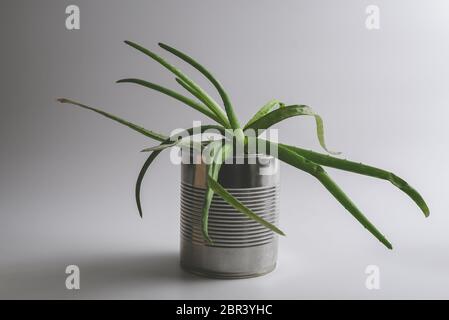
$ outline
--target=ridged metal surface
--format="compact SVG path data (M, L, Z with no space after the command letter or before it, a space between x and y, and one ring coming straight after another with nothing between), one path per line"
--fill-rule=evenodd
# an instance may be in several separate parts
M206 182L206 165L202 164L182 164L181 180L181 266L187 271L209 277L230 279L254 277L269 273L275 268L277 259L278 236L268 229L233 208L219 196L214 196L209 213L208 231L213 243L208 243L203 239L201 221ZM223 164L218 181L224 187L235 197L261 217L274 224L278 223L279 211L279 180L278 164L276 158L256 155L257 162L242 164Z
M214 196L209 213L209 235L213 241L212 246L219 247L247 247L263 245L269 243L275 236L273 232L254 220L248 218L243 214L232 207L219 197ZM201 218L205 189L194 187L183 182L181 185L181 235L184 240L189 241L195 244L211 246L204 241L201 230ZM251 210L262 218L273 224L277 224L278 220L278 203L279 199L278 190L278 186L270 186L266 187L246 188L227 188L228 192L230 193Z

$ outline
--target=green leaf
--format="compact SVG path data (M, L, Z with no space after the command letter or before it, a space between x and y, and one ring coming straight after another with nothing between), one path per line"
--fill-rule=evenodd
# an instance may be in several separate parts
M283 232L274 225L260 217L234 197L216 181L216 180L209 176L207 181L209 186L211 187L213 191L219 195L227 202L236 209L244 214L251 219L256 221L271 230L281 235L285 236L284 232Z
M141 184L146 173L149 167L157 156L165 149L171 145L173 141L177 142L181 141L177 138L182 134L180 133L172 136L164 140L161 144L159 149L152 152L145 162L142 168L139 173L136 184L135 189L135 193L136 201L139 213L141 217L143 216L142 212L140 196ZM186 136L190 136L197 132L202 133L210 129L215 129L224 132L224 130L222 127L214 125L204 125L206 126L201 126L193 128L187 129L185 130Z
M143 213L142 211L140 194L142 181L149 167L162 150L159 150L152 152L145 162L139 173L136 184L135 189L135 194L138 210L140 217L143 217ZM161 146L163 145L162 143Z
M244 128L245 129L247 129L249 126L262 117L271 112L280 106L280 101L275 99L273 99L260 108L260 109L247 123Z
M207 105L207 101L202 94L190 86L184 81L179 78L175 78L176 81L185 89L200 101ZM230 127L230 125L228 121L222 121L219 117L214 114L216 121L221 124L225 127Z
M194 141L190 139L191 135L188 139L180 139L177 141L173 142L169 144L159 145L143 149L141 152L151 152L155 151L162 150L176 146L182 147L183 148L192 149L196 150L200 152L202 151L203 145L207 145L211 142L210 140L202 141Z
M159 46L183 60L192 66L205 76L214 86L217 90L222 100L226 110L227 116L233 129L240 128L240 125L231 103L228 95L218 80L203 66L191 57L180 51L172 47L162 43L159 43Z
M134 130L146 136L159 141L165 141L168 137L164 135L151 131L127 121L108 113L98 109L93 108L75 101L63 98L57 99L60 103L65 103L75 105L80 107L86 109L93 111L115 121L129 127Z
M230 144L223 144L223 140L213 141L206 147L205 154L213 153L213 157L211 163L207 165L207 179L213 179L217 180L220 172L221 166L224 161L229 155L230 148ZM208 243L212 243L212 239L208 236L208 220L209 212L213 197L214 193L212 189L207 184L203 206L202 215L202 233L204 238Z
M357 220L373 235L383 244L388 248L392 250L392 245L384 236L363 214L350 199L328 175L322 167L281 145L259 139L261 143L269 143L270 148L278 148L278 158L282 161L310 174L320 181L323 186L339 201L341 205L349 211L356 220Z
M313 111L311 108L305 105L290 105L273 111L269 113L255 121L245 128L246 129L264 130L288 118L299 116L312 116L315 118L317 134L320 145L325 150L329 153L334 154L338 154L340 153L328 150L325 144L323 122L321 117L315 113Z
M218 117L205 106L176 92L169 89L147 81L139 79L129 78L131 79L122 79L117 81L117 83L131 83L136 84L158 91L167 95L177 100L182 102L187 105L200 112L217 122L223 125L226 125L226 123L222 123L221 119Z
M167 144L161 144L157 146L146 148L140 151L142 152L146 152L161 151L167 148L169 148L178 145L179 142L178 141Z
M430 213L429 209L422 196L404 180L393 173L386 171L382 169L360 163L337 158L292 146L281 144L279 144L291 151L312 161L318 164L346 171L382 179L390 182L409 196L420 208L426 217L428 217Z
M125 41L126 44L134 48L139 51L148 56L159 63L174 74L185 82L203 96L204 100L207 101L207 107L215 114L225 123L228 121L225 114L223 110L212 97L211 97L198 85L182 72L180 70L169 63L161 57L147 49L137 44L130 41Z

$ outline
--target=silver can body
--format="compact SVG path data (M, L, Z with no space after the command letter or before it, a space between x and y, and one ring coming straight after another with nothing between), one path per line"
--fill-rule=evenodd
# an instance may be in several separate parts
M235 209L219 196L215 194L210 208L208 230L213 243L207 243L202 237L201 219L206 183L206 167L205 163L195 164L181 164L181 266L187 271L205 276L219 278L245 278L263 275L275 269L277 258L278 238L275 233ZM278 160L272 157L259 155L254 155L252 160L246 157L243 164L223 164L219 176L219 183L241 202L261 217L276 225L279 219L279 167Z

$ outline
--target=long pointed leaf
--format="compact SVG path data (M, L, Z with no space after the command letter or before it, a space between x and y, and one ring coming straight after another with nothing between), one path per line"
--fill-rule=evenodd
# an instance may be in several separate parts
M186 62L192 66L205 76L214 86L217 90L224 104L227 116L232 127L234 129L240 128L240 125L231 103L228 95L218 80L203 66L191 57L184 53L172 47L162 43L158 43L160 47L168 51Z
M349 211L353 217L357 220L373 235L383 244L388 248L392 250L392 245L385 237L363 214L350 199L328 175L322 167L292 151L282 145L278 145L274 143L270 142L270 148L278 148L278 156L280 160L310 174L319 180L324 187L339 201L341 205ZM261 141L261 143L268 143L265 141Z
M220 172L221 166L229 151L229 144L223 145L223 141L215 141L210 143L207 149L212 149L214 152L213 156L212 161L207 167L207 179L213 179L217 180ZM202 218L202 231L203 237L208 243L212 243L212 239L209 237L208 230L208 223L209 211L213 198L214 192L211 187L207 184L203 203Z
M141 185L144 177L149 167L162 150L157 150L153 152L152 152L145 162L139 173L136 184L135 189L135 196L138 209L138 210L140 217L143 217L143 213L142 211L140 194L141 190Z
M393 249L392 245L378 229L369 221L351 200L343 191L329 176L324 170L315 175L315 176L326 188L354 217L357 220L383 244L389 249Z
M134 48L139 51L148 56L159 63L178 77L180 78L192 87L202 95L207 102L207 107L214 113L224 122L227 120L226 115L223 110L213 98L211 97L198 85L182 72L180 70L169 63L161 57L147 49L133 42L129 41L125 41L126 44Z
M421 195L403 179L390 172L386 171L382 169L366 165L360 163L337 158L292 146L281 144L284 147L318 164L360 174L385 180L390 182L409 196L420 208L426 217L428 217L430 213L429 209L425 201Z
M226 123L222 123L221 119L217 116L205 106L200 104L195 101L184 96L174 91L156 84L144 80L131 78L129 79L122 79L115 82L120 83L131 83L136 84L158 91L167 95L177 100L182 102L187 105L209 117L215 121L223 125L226 125Z
M232 206L250 218L256 221L271 230L281 235L285 236L284 232L282 231L274 225L260 217L234 197L216 181L212 178L208 178L208 184L212 189L216 193L219 195L227 202Z
M63 98L57 99L60 103L72 104L80 107L86 109L93 111L115 121L129 127L134 130L146 136L159 141L165 141L168 137L164 135L151 131L127 121L115 116L111 114L95 108L79 103L75 101Z
M321 147L329 153L334 154L338 154L340 153L328 150L325 143L324 135L324 131L322 118L318 115L309 107L305 105L290 105L273 111L260 118L245 128L246 129L252 129L261 130L267 129L272 126L284 120L292 117L301 116L312 116L315 118L317 135Z

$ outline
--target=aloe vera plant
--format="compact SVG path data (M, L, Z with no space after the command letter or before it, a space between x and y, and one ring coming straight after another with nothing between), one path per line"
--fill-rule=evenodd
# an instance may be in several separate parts
M208 79L217 90L222 101L222 105L216 101L203 89L183 72L155 53L131 41L125 41L126 44L144 54L158 63L174 74L176 82L190 94L192 99L170 89L144 80L131 78L120 80L116 83L127 83L134 84L157 91L171 97L196 110L213 120L216 124L202 126L185 130L185 136L191 137L196 133L212 129L216 130L221 133L223 139L215 140L201 140L195 143L188 139L167 136L144 128L103 111L65 98L57 99L62 103L68 103L97 113L124 125L154 140L159 141L159 145L141 150L150 153L138 176L135 188L135 194L138 210L142 218L142 211L140 195L142 181L149 167L158 155L165 149L177 146L207 150L211 155L212 160L207 166L207 189L205 195L202 213L202 230L203 236L206 241L212 242L208 234L208 218L209 210L214 194L223 198L227 203L247 216L280 235L285 235L278 227L261 218L243 204L218 183L218 177L222 163L229 157L232 146L226 139L226 132L232 128L236 142L246 146L251 138L255 138L258 143L265 143L270 149L277 148L277 156L280 160L305 172L316 178L354 218L358 221L375 237L388 248L392 250L392 245L380 231L369 221L351 200L330 177L322 166L329 167L390 181L394 185L408 195L418 206L427 218L429 210L422 196L405 181L389 171L332 156L339 153L328 150L325 143L322 118L308 106L302 105L288 105L276 99L270 101L266 104L243 126L239 122L229 97L218 80L202 65L186 54L168 45L159 43L160 47L193 67ZM328 154L323 154L293 146L267 141L257 137L252 137L248 134L250 129L257 130L257 135L274 125L288 118L298 116L310 116L315 119L317 136L320 144ZM244 148L245 152L250 152L248 148ZM268 150L263 151L268 154Z

